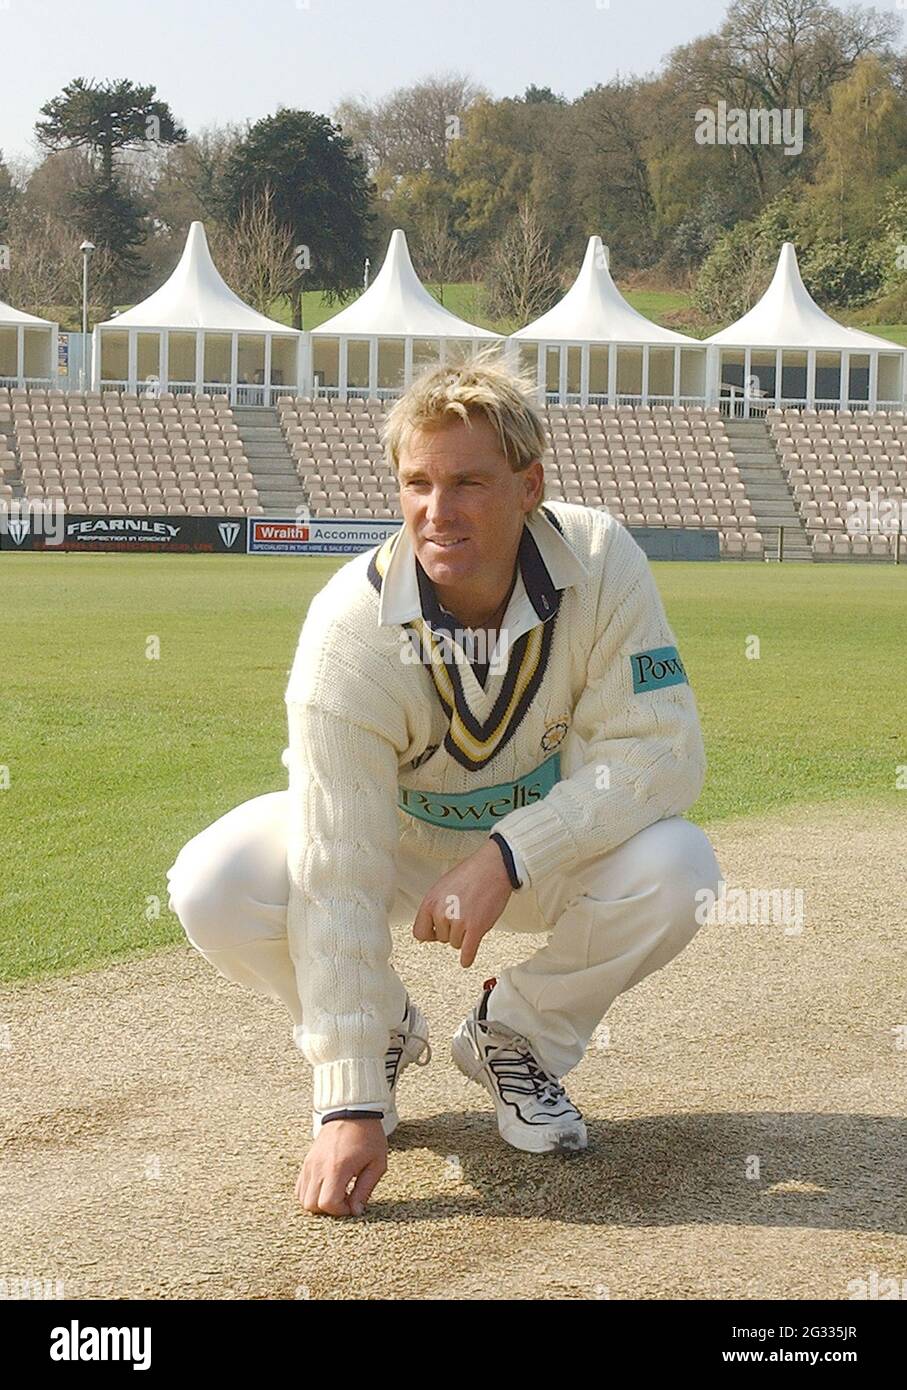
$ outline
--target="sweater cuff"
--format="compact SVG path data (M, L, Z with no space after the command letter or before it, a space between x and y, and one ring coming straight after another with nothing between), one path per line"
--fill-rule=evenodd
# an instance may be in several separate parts
M497 844L501 853L512 889L517 892L522 886L522 882L513 851L505 838L499 833L495 832L490 837L491 841Z
M543 800L531 806L520 808L498 821L498 830L521 858L530 882L534 884L549 874L568 867L583 857L572 836L560 817Z
M313 1110L324 1111L378 1102L389 1105L389 1095L384 1057L380 1058L344 1059L317 1065L313 1069Z
M384 1111L380 1108L360 1108L348 1108L329 1112L320 1116L322 1124L332 1121L337 1121L347 1119L363 1118L384 1119Z

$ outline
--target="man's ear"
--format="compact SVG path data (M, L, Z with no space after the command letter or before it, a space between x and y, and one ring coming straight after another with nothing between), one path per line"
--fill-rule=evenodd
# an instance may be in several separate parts
M525 471L526 500L528 504L527 511L531 511L542 495L544 484L544 469L540 459L535 459L530 462Z

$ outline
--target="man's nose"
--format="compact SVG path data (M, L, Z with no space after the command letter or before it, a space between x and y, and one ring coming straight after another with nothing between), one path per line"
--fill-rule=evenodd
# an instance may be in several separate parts
M427 503L427 511L431 521L442 521L455 515L456 507L456 500L447 490L435 489L430 493Z

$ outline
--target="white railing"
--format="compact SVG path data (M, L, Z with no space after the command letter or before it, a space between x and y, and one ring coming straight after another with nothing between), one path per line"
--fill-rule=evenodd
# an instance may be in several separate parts
M373 391L367 387L358 387L348 386L346 390L346 399L381 400L395 400L403 394L403 388L382 388L378 387ZM332 386L320 385L312 389L312 399L318 399L337 400L341 398L341 392L339 386ZM295 396L298 390L295 386L288 387L272 388L278 395L286 395Z
M52 378L25 378L21 379L17 377L0 376L0 387L5 387L11 389L37 389L44 390L55 386L56 384Z
M589 392L585 395L587 405L614 408L619 405L627 405L632 407L662 405L668 406L689 404L702 405L708 404L704 393L688 395L680 394L675 398L673 393L654 394L630 393L615 393L613 398L606 392ZM562 400L561 393L557 390L544 392L544 400L547 405L583 404L582 392L566 392Z
M386 388L376 387L373 392L368 386L355 387L347 386L347 399L354 398L369 400L382 400L395 399L403 394L403 388Z
M239 406L264 406L270 403L266 396L267 388L261 385L241 383L236 386L235 397L231 395L231 404ZM222 389L230 394L229 387L223 387Z
M761 398L746 395L741 388L720 397L719 406L722 414L734 418L761 418L769 409L803 409L839 411L844 408L854 412L864 411L903 412L906 407L902 401L877 400L873 406L867 399L850 399L843 403L837 398L831 399L815 398L811 403L805 397L781 397L777 402L771 394Z
M280 395L295 394L296 386L288 388L283 386L239 383L234 387L229 383L219 382L204 382L200 390L196 381L170 380L166 382L155 382L153 386L154 398L167 393L174 396L187 395L194 397L204 394L212 397L225 395L232 405L260 406L274 404ZM114 380L101 380L100 390L117 390L145 397L151 388L149 383L140 380L134 387L129 382Z

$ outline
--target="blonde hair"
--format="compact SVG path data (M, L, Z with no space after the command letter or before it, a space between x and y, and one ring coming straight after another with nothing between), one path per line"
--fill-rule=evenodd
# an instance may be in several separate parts
M409 388L391 407L381 431L381 439L389 462L398 476L401 457L414 431L439 429L460 419L470 424L472 416L484 417L493 428L500 442L501 450L514 472L524 471L533 460L541 459L549 444L544 423L533 400L537 383L528 376L512 371L500 361L500 345L494 344L478 353L472 359L429 369L414 380ZM544 498L544 481L541 494L530 514L534 514Z

